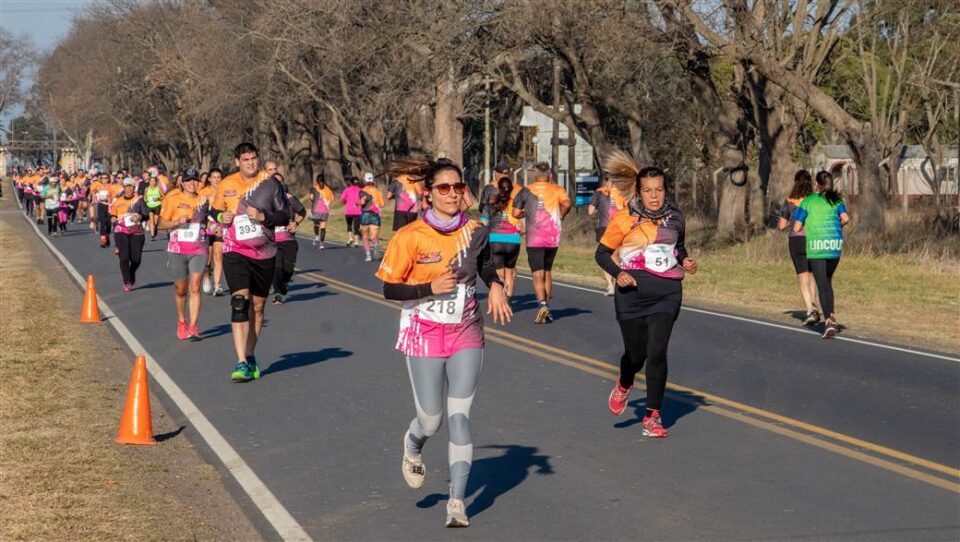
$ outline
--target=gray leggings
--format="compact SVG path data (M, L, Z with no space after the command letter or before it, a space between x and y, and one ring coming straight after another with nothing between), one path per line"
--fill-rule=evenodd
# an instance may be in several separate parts
M483 360L483 349L464 349L447 358L415 357L408 356L406 360L413 390L417 416L411 422L409 427L410 437L406 443L407 453L418 456L427 439L435 434L442 422L444 381L447 385L447 411L450 439L448 447L448 457L450 473L450 499L460 499L464 497L472 461L473 447L470 429L470 409L476 391Z

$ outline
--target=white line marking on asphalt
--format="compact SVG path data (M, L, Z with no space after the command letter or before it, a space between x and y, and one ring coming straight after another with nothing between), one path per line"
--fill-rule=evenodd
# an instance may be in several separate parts
M123 339L134 354L143 353L147 361L147 369L154 379L174 402L217 456L284 541L310 541L311 538L214 426L138 341L121 320L98 295L97 298L101 313ZM27 215L22 215L33 228L35 232L57 258L82 289L85 285L85 280L66 258L41 232L35 223Z
M780 324L712 311L684 306L681 306L682 310L741 321L809 335L820 335L814 331L807 330ZM837 336L834 340L844 341L922 356L960 363L960 358L939 354L872 342L866 340ZM553 281L554 285L604 295L605 291L597 289ZM532 281L532 277L518 273L517 276Z

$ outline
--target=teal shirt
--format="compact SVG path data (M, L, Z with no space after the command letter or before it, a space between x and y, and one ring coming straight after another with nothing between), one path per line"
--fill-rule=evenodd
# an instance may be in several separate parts
M842 229L840 221L840 215L848 211L842 199L833 204L820 194L812 194L804 199L793 213L792 220L805 224L807 259L833 259L840 258L844 242Z

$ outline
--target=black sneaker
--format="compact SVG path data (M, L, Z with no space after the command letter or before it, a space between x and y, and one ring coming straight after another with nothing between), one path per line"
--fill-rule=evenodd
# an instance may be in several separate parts
M275 294L275 295L272 302L273 305L279 305L283 304L283 296L280 294Z

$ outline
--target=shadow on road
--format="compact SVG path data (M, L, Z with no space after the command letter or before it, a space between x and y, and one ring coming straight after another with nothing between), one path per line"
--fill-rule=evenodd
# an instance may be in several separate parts
M306 301L338 294L329 290L319 289L326 285L322 284L314 283L315 284L301 285L299 289L315 288L315 291L308 293L299 293L290 295L284 300L284 304L293 302ZM288 290L294 290L293 285Z
M136 286L134 290L151 289L173 286L173 282L156 282L148 284L141 286Z
M695 411L698 407L707 403L701 396L673 390L665 392L665 399L661 409L661 417L666 428L673 426L679 419ZM625 428L640 424L646 413L646 397L629 402L628 406L634 408L634 417L615 424L615 428Z
M540 449L531 446L511 445L491 445L478 448L503 450L502 454L496 457L481 459L473 462L465 498L475 497L467 508L467 516L475 516L492 507L498 497L512 490L523 482L535 467L534 474L545 475L553 474L553 469L549 462L550 456L536 454ZM450 497L446 494L435 493L427 496L417 503L418 508L430 508Z
M262 375L270 374L323 362L333 359L349 357L353 355L352 351L344 350L338 347L326 348L318 351L284 354L279 360L274 362L262 371Z
M794 319L803 322L806 318L807 314L805 310L788 310L783 312L783 314L788 315Z
M510 303L512 309L515 314L529 310L537 309L539 305L537 300L535 294L525 294L523 295L515 295L511 298ZM551 309L551 314L555 320L587 313L592 313L593 311L579 308L570 307L558 309Z
M186 428L182 424L179 428L173 431L161 434L155 435L154 438L157 442L161 442L172 439L177 436Z
M231 332L232 328L230 322L225 324L221 324L217 326L203 330L200 334L200 339L207 339L227 334Z

